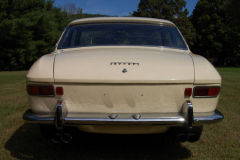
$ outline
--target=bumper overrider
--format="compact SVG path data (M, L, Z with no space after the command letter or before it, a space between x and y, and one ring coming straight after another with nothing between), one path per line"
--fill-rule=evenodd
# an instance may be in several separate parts
M91 113L68 113L64 114L62 111L63 106L61 101L58 101L56 105L56 110L55 114L39 114L33 113L30 108L23 114L23 119L29 123L50 124L54 124L57 129L61 130L64 126L85 125L159 125L180 126L184 126L190 128L193 126L198 126L206 124L210 124L220 122L224 117L220 111L216 110L214 112L198 113L193 113L193 106L191 102L187 100L183 105L181 113L166 113L162 114L153 113L131 114L125 113L117 114L111 114L95 113L97 114Z

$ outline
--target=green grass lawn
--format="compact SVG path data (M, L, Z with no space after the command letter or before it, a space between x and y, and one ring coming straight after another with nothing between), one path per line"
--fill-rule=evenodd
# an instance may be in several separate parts
M0 72L0 155L0 159L104 159L191 159L236 159L240 160L240 76L240 68L217 68L222 77L223 81L218 109L224 114L225 118L222 122L217 124L204 126L204 130L201 139L195 143L179 143L167 136L159 135L101 135L83 134L76 137L73 142L67 145L63 144L53 144L50 140L46 140L41 137L40 131L38 125L32 124L25 124L21 117L26 109L30 108L25 87L25 79L26 71L16 72Z

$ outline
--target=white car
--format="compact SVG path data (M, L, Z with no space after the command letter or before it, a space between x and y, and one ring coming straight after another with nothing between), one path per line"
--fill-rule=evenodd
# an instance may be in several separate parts
M75 20L68 25L58 42L55 51L42 57L33 64L27 75L27 90L32 108L26 111L22 118L28 122L40 124L44 136L52 134L52 141L57 142L63 141L67 143L73 138L66 130L70 127L75 127L82 131L87 132L111 134L149 134L166 132L170 129L174 129L181 142L189 141L194 142L198 140L202 132L202 125L219 122L223 119L223 115L216 109L219 97L221 82L221 77L214 67L204 58L191 52L186 42L177 27L171 21L150 18L116 17L106 17L102 18L91 18Z

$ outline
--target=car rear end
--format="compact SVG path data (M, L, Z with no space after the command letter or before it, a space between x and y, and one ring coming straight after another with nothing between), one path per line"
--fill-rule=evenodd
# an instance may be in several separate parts
M97 133L126 134L136 134L159 133L165 132L172 127L177 127L184 128L185 132L180 134L183 142L189 134L189 140L193 132L193 128L200 127L204 124L215 123L222 120L223 116L220 112L216 110L221 86L221 77L212 65L203 58L190 52L185 42L182 38L175 25L168 21L162 21L154 19L122 18L117 19L109 18L103 19L92 19L76 21L72 22L68 27L59 42L58 47L54 53L42 57L31 68L27 76L27 89L29 96L31 107L24 115L24 119L29 122L43 124L53 125L60 131L69 126L73 126L78 128L83 131ZM103 21L111 24L102 24ZM108 35L103 38L100 38L104 35ZM153 31L150 33L145 33L149 31ZM143 32L146 34L138 34Z

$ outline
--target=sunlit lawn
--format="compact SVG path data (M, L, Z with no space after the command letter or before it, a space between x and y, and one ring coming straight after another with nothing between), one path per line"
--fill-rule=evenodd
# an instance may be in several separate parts
M240 159L240 72L240 68L217 68L223 79L223 82L218 109L224 114L225 118L222 122L217 124L204 126L203 134L200 140L196 143L179 143L167 136L157 135L102 135L82 134L75 138L73 142L67 145L63 144L53 144L50 140L46 140L41 137L40 131L38 126L33 124L25 124L22 118L24 111L30 107L28 101L25 87L25 79L26 71L16 72L0 72L0 155L0 159L104 159L189 159Z

